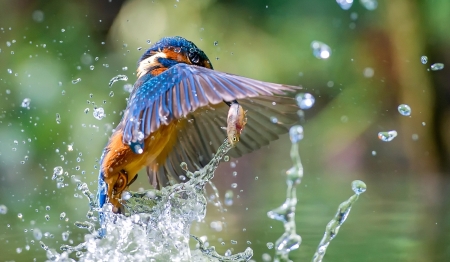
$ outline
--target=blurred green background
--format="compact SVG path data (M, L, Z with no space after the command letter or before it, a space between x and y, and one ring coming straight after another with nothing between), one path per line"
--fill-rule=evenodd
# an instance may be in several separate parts
M77 244L83 241L85 232L72 224L84 218L89 205L68 178L60 189L51 178L54 166L62 166L68 173L88 183L92 191L96 191L97 162L111 131L119 121L129 93L123 86L134 83L136 62L145 49L164 36L180 35L192 41L210 57L215 69L266 81L301 86L316 97L315 107L305 112L305 138L299 145L306 174L298 192L297 232L303 237L302 245L290 255L295 262L310 260L328 222L336 211L337 206L351 195L350 184L353 179L364 180L369 188L356 204L338 236L331 244L325 257L329 261L450 261L450 205L449 201L450 145L450 33L450 2L446 0L355 1L349 10L344 10L336 1L316 0L265 0L216 0L132 0L60 1L2 0L0 11L0 209L8 208L0 216L0 261L43 261L46 257L37 239L58 250L61 244ZM194 225L192 233L199 236L206 235L210 243L223 253L228 249L238 253L249 246L255 250L254 261L262 261L263 254L274 255L266 243L275 241L283 231L282 224L267 218L266 212L282 204L285 196L285 172L292 164L289 159L290 138L285 135L268 147L221 166L213 181L222 195L231 188L235 196L234 204L222 215L210 204L205 222ZM321 41L330 46L333 54L327 59L314 58L311 41ZM390 142L382 142L376 137L379 131L397 130L399 136ZM223 216L227 225L219 233L210 228L211 221L220 221ZM410 117L399 115L397 106L404 103L413 109ZM107 116L99 121L92 116L95 107L103 107ZM109 80L120 73L130 78L108 87ZM143 174L133 188L150 188ZM438 62L446 65L442 71L429 71L430 65ZM21 106L25 97L30 99L29 109ZM428 64L421 64L421 56L428 56ZM68 240L61 235L70 231ZM60 114L60 125L55 119Z

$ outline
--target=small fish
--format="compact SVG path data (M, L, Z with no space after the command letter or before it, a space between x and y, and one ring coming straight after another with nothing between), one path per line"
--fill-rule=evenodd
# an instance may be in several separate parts
M246 111L244 111L243 107L237 103L232 103L230 106L227 119L227 135L228 139L232 146L235 146L238 141L239 141L240 137L241 134L247 122Z

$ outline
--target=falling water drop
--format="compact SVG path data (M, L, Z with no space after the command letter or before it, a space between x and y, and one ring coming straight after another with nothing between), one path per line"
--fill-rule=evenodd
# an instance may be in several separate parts
M56 113L56 123L59 124L61 123L61 118L59 113Z
M343 10L349 10L353 3L353 0L336 0L336 1Z
M401 115L406 116L410 116L411 114L411 110L410 106L409 106L406 104L402 104L398 106L398 110Z
M63 173L63 168L60 166L58 166L54 168L53 173L52 180L55 180L57 177L62 175Z
M233 195L234 195L232 190L227 190L225 193L224 200L224 204L228 206L231 206L233 203Z
M323 59L328 59L331 55L331 49L329 46L322 42L317 41L313 41L311 44L311 48L313 49L313 54L316 58Z
M125 84L123 88L125 91L131 93L133 89L133 85L131 84Z
M314 96L309 93L300 93L296 95L297 106L298 105L301 109L306 110L304 109L309 109L314 105L315 101L315 100Z
M430 67L432 71L436 71L441 70L444 68L444 64L442 63L436 63L432 65L430 66L432 67Z
M5 205L0 205L0 214L4 215L5 214L7 213L8 209Z
M100 120L102 119L106 116L104 112L104 109L101 107L94 109L93 115L96 119Z
M290 139L292 143L297 143L301 140L302 140L304 135L303 132L303 127L299 125L294 125L296 126L292 126L289 131Z
M21 107L29 109L30 104L31 100L30 98L25 98L22 102Z
M371 11L376 9L378 5L378 4L377 0L360 0L360 2L366 9Z
M379 132L378 134L378 138L383 141L388 142L392 141L397 135L397 131L393 130L392 131L384 132Z
M129 78L125 75L118 75L114 77L109 81L109 87L111 87L115 82L120 81L127 81L128 79Z
M421 59L421 63L423 64L427 64L428 60L428 57L426 56L422 56Z
M352 190L358 195L365 192L367 188L366 184L363 181L359 180L354 180L351 185L352 186Z
M76 84L80 82L81 80L81 78L77 78L77 79L72 80L72 84Z

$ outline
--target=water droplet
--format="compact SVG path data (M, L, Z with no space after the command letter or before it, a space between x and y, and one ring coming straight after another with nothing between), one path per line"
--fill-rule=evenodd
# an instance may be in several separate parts
M128 201L127 200L131 199L132 196L130 192L126 191L123 191L121 196L122 200Z
M336 0L336 4L337 2L338 4L342 9L346 10L350 9L350 6L351 8L353 4L353 0Z
M123 88L125 91L131 93L133 89L133 85L131 84L125 84Z
M266 245L268 249L273 249L274 245L272 242L268 242Z
M296 95L297 106L298 105L301 109L306 110L304 109L309 109L314 105L315 101L315 100L314 96L309 93L300 93Z
M34 11L33 11L32 15L32 19L36 22L42 22L44 19L44 13L40 10L36 10Z
M50 216L47 214L44 216L47 222L48 221L50 220Z
M297 143L301 140L302 140L304 136L303 131L303 127L299 125L294 125L296 126L292 126L289 131L290 139L292 143Z
M89 70L94 70L95 68L94 64L93 66L92 64L89 68L91 69Z
M229 190L228 190L225 192L224 203L226 206L229 206L233 205L233 195L234 197L233 191Z
M109 81L109 87L111 87L115 82L120 81L127 81L128 79L129 78L125 75L118 75L114 77Z
M329 46L322 42L317 41L313 41L311 44L311 48L313 49L313 54L316 58L323 59L328 59L331 55L331 49Z
M151 44L151 41L149 40L147 40L147 44Z
M55 180L57 177L62 175L63 173L63 168L60 166L58 166L54 168L53 173L52 180Z
M5 205L0 205L0 214L4 215L5 214L7 213L8 209Z
M52 208L50 206L46 206L46 210L48 211Z
M60 215L60 220L62 220L66 217L66 213L64 212L63 211Z
M392 141L397 135L397 131L393 130L392 131L384 132L379 132L378 134L378 138L383 141L388 142Z
M69 232L67 231L62 233L62 237L63 241L67 241L69 237Z
M360 0L360 3L368 10L372 11L376 9L378 5L378 4L377 0Z
M231 187L235 189L236 187L237 189L237 183L233 183L232 182Z
M421 56L421 63L423 64L427 64L428 60L428 57L426 56Z
M122 67L122 68L123 71L127 71L128 69L128 67Z
M95 118L99 120L103 119L106 115L105 116L104 109L101 107L94 109L93 115L94 117Z
M370 152L372 153L372 156L376 156L377 154L377 152L375 151Z
M272 116L271 115L270 120L271 122L275 124L278 123L278 119L276 117Z
M113 97L114 96L114 92L112 90L109 94L110 97Z
M353 191L358 195L365 192L367 188L366 184L363 181L359 180L354 180L351 185Z
M412 136L412 140L417 141L419 138L418 134L413 134Z
M89 108L85 108L84 111L85 115L86 114L88 113L90 109Z
M229 161L229 156L227 155L225 156L224 157L224 161L227 162Z
M432 65L430 66L432 67L430 67L432 71L436 71L441 70L444 68L444 64L442 63L436 63Z
M373 77L374 75L374 69L373 69L369 67L368 67L364 69L363 73L364 77L369 78Z
M17 217L20 219L24 218L23 217L22 213L18 213Z
M40 229L36 228L34 228L33 231L33 235L36 240L41 240L41 239L43 235Z
M72 84L76 84L80 82L81 80L81 78L77 78L77 79L72 80Z
M268 262L272 261L272 259L270 255L266 253L265 252L262 256L262 258L263 262Z
M218 45L218 41L214 41L214 46L217 46Z
M30 98L25 98L22 102L21 107L26 108L30 109L29 108L31 100Z
M406 116L410 116L411 114L411 108L406 104L402 104L398 106L398 110L401 115Z
M10 75L11 74L14 72L10 69L7 69L7 71Z
M232 175L235 177L236 177L238 173L236 172L238 171L233 171Z

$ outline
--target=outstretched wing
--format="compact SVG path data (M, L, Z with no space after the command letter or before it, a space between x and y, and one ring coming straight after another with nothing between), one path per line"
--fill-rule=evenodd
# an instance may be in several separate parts
M185 172L181 169L180 164L185 161L189 170L194 171L206 165L211 160L213 155L226 138L226 131L220 127L227 126L227 115L229 107L225 103L221 103L216 105L203 107L188 115L183 120L178 122L177 127L177 131L176 142L164 162L160 164L158 170L147 169L151 184L155 187L159 188L173 183L186 181ZM299 120L297 113L298 109L293 98L272 96L272 97L262 96L260 97L238 100L239 104L247 111L247 122L240 139L235 148L229 151L229 155L235 158L258 149L272 141L278 139L280 135L288 132L290 126Z
M264 82L221 72L202 67L180 63L170 68L159 75L151 78L145 76L138 80L128 103L122 122L124 126L123 143L131 145L138 142L142 149L144 139L161 126L169 123L175 119L182 119L199 108L218 104L224 101L231 101L254 97L280 95L300 88L298 87ZM223 114L226 118L227 113Z

